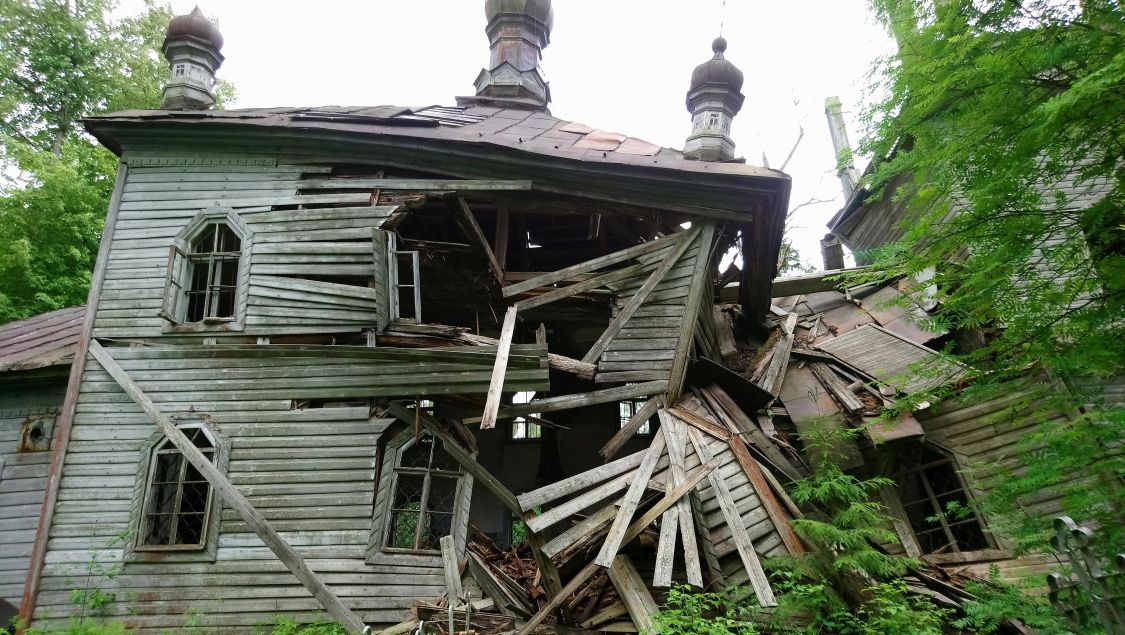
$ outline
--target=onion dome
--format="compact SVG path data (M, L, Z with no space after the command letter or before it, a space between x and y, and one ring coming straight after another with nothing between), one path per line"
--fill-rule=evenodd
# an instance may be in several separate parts
M728 86L732 92L740 92L744 82L744 74L732 63L724 58L724 53L727 48L727 41L721 37L717 37L713 42L712 47L714 54L713 58L696 67L692 74L689 92L694 91L708 84L719 84Z
M553 27L553 10L551 0L486 0L485 9L487 21L491 23L499 14L522 14L533 19L546 26L549 32Z
M166 40L185 38L195 38L212 47L217 51L223 47L223 38L218 28L212 21L205 17L197 5L190 14L176 16L170 21L165 34Z

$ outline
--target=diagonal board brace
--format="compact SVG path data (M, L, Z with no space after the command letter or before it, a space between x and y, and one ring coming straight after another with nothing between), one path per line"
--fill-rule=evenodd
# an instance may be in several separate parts
M620 507L618 514L610 528L601 550L595 560L596 564L603 567L610 567L619 548L623 543L628 524L639 504L653 472L665 449L665 431L661 428L655 434L652 442L636 472L636 476L632 481Z
M502 328L492 376L487 394L485 406L480 425L481 429L494 429L499 410L506 370L516 323L517 309L514 305L507 309Z
M88 349L102 367L183 455L188 462L207 480L225 502L232 507L301 583L321 604L332 617L343 625L349 633L364 633L365 626L361 619L343 604L317 574L312 571L296 551L288 544L234 485L198 449L154 403L100 343L92 339Z
M657 269L653 271L625 306L611 322L607 328L581 360L592 364L602 355L611 342L647 299L651 293L677 263L691 245L695 243L700 233L699 228L693 228L682 234L679 242Z
M673 524L678 523L684 550L685 569L688 583L703 588L703 581L697 539L695 532L694 517L687 497L680 499L674 508L665 513L665 520ZM661 425L666 431L666 441L670 467L670 489L677 487L683 482L686 474L686 458L687 454L685 428L678 420L662 410L659 414ZM670 586L670 575L666 583L660 586Z

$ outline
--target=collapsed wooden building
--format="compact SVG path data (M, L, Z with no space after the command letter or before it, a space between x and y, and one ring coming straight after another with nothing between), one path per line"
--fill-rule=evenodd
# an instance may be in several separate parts
M735 160L729 124L742 106L742 73L724 58L725 40L693 74L687 100L694 128L683 152L553 117L538 63L553 21L549 0L486 2L492 60L457 106L212 110L211 92L222 36L199 12L173 19L163 48L173 68L163 110L111 113L86 120L87 130L122 159L63 406L20 609L36 627L63 624L75 613L70 588L92 554L121 568L107 585L118 599L104 610L145 633L185 625L238 633L281 616L307 622L325 611L351 631L446 618L439 596L480 629L531 631L545 621L588 630L642 632L673 581L714 589L744 584L766 608L777 601L762 560L808 550L791 525L802 513L784 487L810 470L799 437L812 420L856 424L876 415L889 397L887 355L905 367L937 356L910 317L830 289L771 293L789 195L789 177ZM854 451L852 467L908 474L909 492L886 492L903 548L910 555L1000 552L984 525L922 526L926 507L972 495L953 460L921 442L957 417L939 413L906 417ZM958 589L919 572L913 582L934 597L955 603ZM910 464L879 464L884 444L912 444ZM501 567L498 554L523 538L528 557ZM742 267L720 271L719 260L737 248ZM754 341L754 331L771 318L778 334Z

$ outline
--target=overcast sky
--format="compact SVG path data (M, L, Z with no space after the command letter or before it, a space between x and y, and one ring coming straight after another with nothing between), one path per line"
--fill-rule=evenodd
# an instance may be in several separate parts
M551 112L557 117L640 138L672 148L681 148L691 126L684 102L692 68L711 57L710 44L722 26L730 45L725 56L746 73L745 103L731 130L739 152L749 163L761 165L763 150L773 168L781 165L803 126L806 133L785 171L793 177L792 207L814 198L832 201L801 208L790 231L805 260L820 268L819 242L825 223L843 203L840 185L834 174L834 156L822 107L827 96L840 95L854 144L860 133L859 114L873 61L893 51L893 43L872 18L866 0L728 0L724 9L722 0L554 0L555 24L542 64L552 88ZM353 105L454 105L454 96L472 94L472 82L489 59L482 0L301 0L172 0L173 10L184 14L198 4L203 12L218 23L225 39L220 76L234 83L239 94L230 107ZM124 0L120 12L138 11L140 0Z

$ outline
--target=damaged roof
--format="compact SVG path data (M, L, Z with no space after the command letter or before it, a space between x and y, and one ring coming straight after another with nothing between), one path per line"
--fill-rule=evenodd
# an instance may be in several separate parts
M72 360L86 311L84 305L45 313L23 320L0 325L0 372L29 370L56 365L69 365Z

